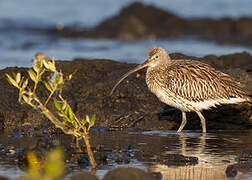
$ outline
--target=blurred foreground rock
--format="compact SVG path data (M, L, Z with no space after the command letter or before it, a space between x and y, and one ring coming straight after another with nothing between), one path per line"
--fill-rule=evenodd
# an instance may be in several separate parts
M136 168L117 168L110 171L104 176L103 180L118 180L116 179L125 180L153 180L153 179L150 174L140 169Z

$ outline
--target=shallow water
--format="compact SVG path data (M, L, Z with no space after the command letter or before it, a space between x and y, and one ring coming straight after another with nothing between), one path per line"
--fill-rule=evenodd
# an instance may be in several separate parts
M128 41L114 40L116 39L106 40L84 39L64 39L38 33L22 32L6 32L6 36L0 36L0 43L2 41L0 52L1 53L0 60L0 69L16 66L21 67L32 67L32 58L36 52L43 52L48 56L63 60L71 60L78 57L81 57L93 59L98 58L107 59L111 59L123 62L136 63L141 63L146 59L146 54L151 47L157 46L161 46L167 49L171 53L179 52L188 55L200 57L211 54L220 55L246 51L247 52L252 53L252 49L246 47L235 45L237 46L228 46L218 45L217 43L198 40L194 38L174 39L167 39ZM16 37L5 42L5 38L10 36Z
M109 132L92 133L91 142L94 145L101 145L105 148L111 148L117 150L129 145L131 147L129 151L132 155L130 162L126 164L121 164L111 161L106 165L99 167L96 175L101 179L107 171L117 167L136 167L149 172L160 172L164 179L196 179L226 179L225 171L227 166L236 163L235 159L243 149L252 149L252 131L213 131L203 135L198 131L186 131L182 133L177 133L174 131L153 131L135 132L119 131ZM199 163L195 165L178 166L161 164L157 162L151 162L147 159L155 159L158 155L175 154L198 157ZM0 174L9 177L13 179L23 174L23 172L13 165L8 164L8 162L1 162L0 167ZM252 171L239 172L238 173L235 179L247 180L252 178ZM75 164L72 164L73 172L87 171L91 169L82 169ZM144 153L147 158L137 159L134 154L138 152ZM18 139L21 146L22 140ZM70 177L72 173L67 176Z

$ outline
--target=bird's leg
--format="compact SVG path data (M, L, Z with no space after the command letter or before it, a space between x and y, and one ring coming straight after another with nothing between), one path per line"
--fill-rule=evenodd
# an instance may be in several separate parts
M206 133L206 122L204 117L200 111L196 111L196 112L200 118L201 123L202 127L202 132L205 133Z
M178 130L177 131L177 132L181 132L184 127L185 126L187 122L186 117L186 112L182 111L182 121L180 126Z

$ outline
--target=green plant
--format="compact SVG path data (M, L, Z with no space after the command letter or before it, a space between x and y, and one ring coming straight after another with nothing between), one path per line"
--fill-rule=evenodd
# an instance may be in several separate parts
M32 152L28 153L28 160L29 166L27 170L27 175L25 179L30 180L59 180L63 178L65 170L65 165L64 160L63 153L62 149L58 148L55 149L48 154L44 163L42 163L38 160L36 155L33 153Z
M62 96L62 92L64 81L72 79L72 74L65 79L62 72L57 70L55 64L55 59L51 60L42 53L37 53L34 58L34 63L32 68L28 70L29 78L25 79L26 78L19 73L13 73L13 77L7 74L6 74L8 82L19 89L19 102L27 104L33 108L42 111L43 113L56 127L61 129L65 134L69 134L73 135L77 138L82 138L84 140L92 168L95 169L96 165L90 145L89 140L89 133L90 129L95 123L96 116L94 114L90 119L87 114L86 118L79 120L67 102ZM40 82L49 92L48 97L43 101L37 96L36 91ZM57 116L48 109L47 105L52 98L57 110ZM46 72L51 72L52 74L51 79L48 81L42 80L43 74ZM29 83L29 79L33 81L32 85Z

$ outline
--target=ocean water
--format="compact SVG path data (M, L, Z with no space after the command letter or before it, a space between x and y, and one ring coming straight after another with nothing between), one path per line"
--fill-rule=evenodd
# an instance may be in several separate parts
M16 0L6 1L2 0L0 3L0 18L17 21L21 21L25 23L34 25L35 21L39 20L41 24L46 25L58 23L70 24L79 23L87 26L91 26L95 25L104 19L109 17L119 12L122 7L131 3L135 2L135 0L123 0L125 1L109 0L104 1L98 0L52 0L23 0L25 1ZM196 0L137 0L146 4L151 4L172 12L186 18L195 17L208 17L217 18L227 16L237 18L243 16L252 16L252 4L250 0L210 0L208 1Z
M241 46L224 46L208 41L202 41L191 37L184 39L164 39L134 41L130 42L113 39L108 40L80 39L76 40L70 39L58 38L48 34L42 34L38 32L30 32L25 29L34 27L41 28L55 27L56 24L71 25L77 25L83 27L93 27L105 19L118 13L122 7L135 1L131 0L118 1L114 0L98 1L100 0L53 0L29 0L21 1L17 0L5 1L0 2L0 68L2 69L8 66L21 66L28 67L32 64L31 59L36 52L43 52L49 56L58 59L71 60L76 57L93 58L104 58L127 62L131 62L140 63L144 61L148 49L154 46L162 46L170 52L178 52L200 57L205 55L212 54L220 55L245 51L252 53L252 49ZM252 16L252 3L248 0L213 0L209 1L193 0L179 0L175 1L157 0L139 0L141 2L154 5L184 17L184 18L199 17L208 17L217 18L227 16L237 18L244 16Z

